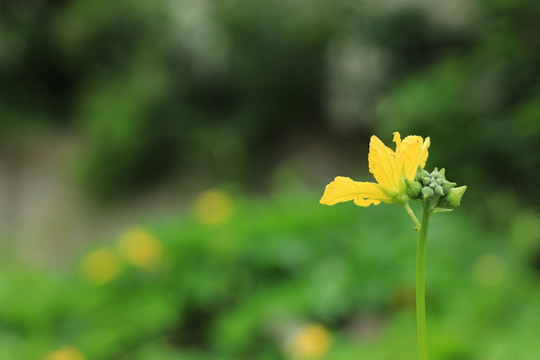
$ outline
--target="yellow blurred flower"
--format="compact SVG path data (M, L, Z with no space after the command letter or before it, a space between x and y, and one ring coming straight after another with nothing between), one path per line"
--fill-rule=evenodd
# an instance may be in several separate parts
M198 220L202 223L208 225L220 225L229 221L233 214L234 210L234 205L232 199L224 192L220 190L215 189L202 192L195 200L195 212Z
M121 256L136 266L147 268L154 266L160 259L162 255L162 244L156 237L143 229L139 228L134 228L126 231L121 237L118 244L118 251Z
M109 248L101 248L87 255L83 260L81 266L81 270L84 277L88 282L94 285L102 285L112 280L118 276L120 272L120 265L118 260L114 253Z
M430 144L429 137L424 140L419 136L407 136L402 141L399 132L394 132L393 140L396 144L396 150L394 151L384 145L382 141L375 136L371 137L368 159L369 163L369 170L378 182L356 182L347 177L336 177L334 181L327 185L323 196L320 201L322 204L331 205L341 202L353 200L356 205L365 207L372 204L376 205L380 203L403 203L407 201L405 179L414 180L419 166L424 167L428 156L428 148Z
M286 348L287 352L292 359L305 360L313 360L320 359L327 355L331 348L331 339L329 331L324 327L318 324L313 323L305 326L298 330L288 342L287 341Z
M45 360L85 360L85 357L80 350L72 346L66 346L48 354L45 358Z
M485 254L480 257L476 262L473 268L472 276L477 283L485 287L494 287L498 285L503 282L506 277L507 273L507 267L504 261L500 256L493 254Z

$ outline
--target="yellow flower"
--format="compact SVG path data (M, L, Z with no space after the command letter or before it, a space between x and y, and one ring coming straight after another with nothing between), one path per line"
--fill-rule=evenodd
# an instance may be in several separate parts
M162 244L157 238L150 233L140 228L133 228L126 231L119 240L118 247L118 251L121 256L136 266L144 268L150 268L158 263L162 255Z
M313 323L305 326L298 330L288 342L286 348L288 354L292 359L305 360L311 360L320 359L327 355L331 348L331 339L329 331L324 327L318 324Z
M393 140L396 144L396 151L385 146L383 142L375 136L371 137L368 160L369 164L369 170L378 182L356 182L347 177L336 177L334 181L327 185L323 196L320 201L321 204L332 205L341 202L353 200L356 205L361 206L377 205L381 202L386 203L397 203L404 204L407 200L405 184L405 179L414 180L419 166L424 167L428 156L428 148L430 144L429 137L424 140L419 136L407 136L401 141L400 133L394 132Z
M232 218L234 211L234 206L233 201L229 195L223 191L216 189L203 191L197 198L195 202L195 212L197 217L200 222L206 225L213 226L221 225L227 223Z
M84 360L85 356L76 348L72 346L66 346L59 349L57 350L48 354L45 359L48 360Z
M101 248L87 255L83 260L81 266L81 270L83 275L88 282L94 285L102 285L116 278L120 272L120 264L115 255L109 248Z

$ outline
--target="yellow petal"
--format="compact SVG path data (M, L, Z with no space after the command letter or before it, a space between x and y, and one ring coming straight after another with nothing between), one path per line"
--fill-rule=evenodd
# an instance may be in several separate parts
M356 182L346 177L336 177L334 181L327 185L324 194L320 201L321 204L329 205L333 205L340 202L355 200L355 204L362 206L367 206L372 203L377 204L381 201L387 202L391 202L391 199L380 190L377 184L368 182Z
M388 188L399 190L399 180L401 176L400 171L401 170L398 166L395 153L390 148L386 147L382 141L375 136L371 136L370 147L368 159L369 163L369 171L372 173L379 184ZM395 135L393 139L397 139Z
M355 198L354 203L358 206L366 207L372 205L370 204L377 205L382 201L370 199L356 199Z
M399 167L403 169L405 177L411 180L416 176L418 166L424 167L428 156L428 149L430 145L430 139L429 137L424 140L419 136L407 136L396 150L396 155L398 159Z
M401 137L399 133L400 132L394 132L393 135L393 142L396 143L396 153L398 148L399 150L399 148L401 144Z

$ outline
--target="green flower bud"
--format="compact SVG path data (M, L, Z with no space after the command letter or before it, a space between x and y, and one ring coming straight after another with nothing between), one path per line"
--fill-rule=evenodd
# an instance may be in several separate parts
M434 195L434 191L431 187L425 186L424 186L421 191L424 199L428 199L430 197Z
M421 182L419 181L421 181L423 176L426 176L424 175L423 174L424 171L420 165L419 164L417 171L417 173L415 177L415 181Z
M409 198L414 200L418 198L420 194L422 189L422 185L420 182L416 181L412 181L406 178L405 180L406 186L406 192Z
M455 188L451 188L448 192L446 196L446 200L449 205L454 208L461 205L460 204L461 200L467 188L467 186L460 186L462 187Z
M445 174L445 170L443 167L440 171L439 169L439 175L442 180L446 180Z
M426 200L433 198L436 202L435 206L436 212L450 211L454 208L460 205L461 199L466 190L466 186L456 188L456 183L446 180L446 170L443 168L439 169L435 167L433 171L429 173L419 167L416 176L417 182L422 184L421 194L421 199ZM410 194L416 195L416 192ZM420 197L416 197L415 199L419 199Z
M442 184L440 185L442 186L445 193L448 193L450 189L454 188L457 184L452 182L446 181L448 180L443 180Z

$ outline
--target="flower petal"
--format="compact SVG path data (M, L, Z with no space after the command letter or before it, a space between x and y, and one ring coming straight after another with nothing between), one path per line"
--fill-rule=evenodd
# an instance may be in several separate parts
M382 201L387 202L391 202L391 199L381 191L377 184L368 182L356 182L347 177L336 177L334 181L327 185L324 194L320 201L321 204L332 205L341 202L355 200L355 204L362 206L367 206L373 203L376 205Z
M354 203L358 206L366 207L371 205L372 204L377 205L382 201L370 199L356 199L355 198Z
M399 180L401 176L400 171L401 170L398 166L395 153L390 148L386 147L382 141L375 136L371 136L370 147L368 159L369 165L369 171L372 173L379 184L388 188L395 189L395 190L399 189Z
M419 136L407 136L396 150L396 156L398 160L399 167L403 169L405 177L411 180L415 177L419 166L424 168L428 155L428 149L430 145L430 139L429 137L424 140Z
M401 143L401 137L399 133L400 132L394 132L393 135L393 142L397 143L396 144L396 151L397 153L397 149L400 147Z

